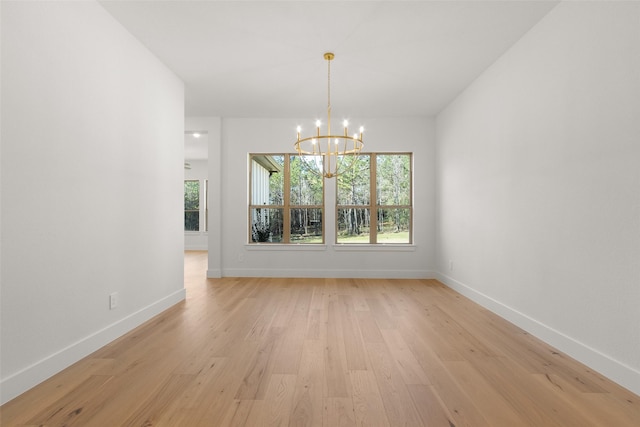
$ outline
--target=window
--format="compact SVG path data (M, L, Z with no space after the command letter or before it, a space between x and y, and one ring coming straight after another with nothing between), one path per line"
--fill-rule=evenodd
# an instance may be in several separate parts
M184 180L184 209L185 213L184 220L184 231L208 231L208 180Z
M362 243L399 243L408 244L412 243L411 227L412 223L412 191L411 154L406 153L392 154L371 154L360 154L353 169L337 177L336 234L336 242L341 244Z
M197 180L184 180L184 231L199 231L200 227L200 182Z
M412 153L368 153L359 155L353 168L336 178L336 242L340 244L412 244ZM303 160L296 154L250 154L249 220L248 227L249 243L324 243L324 197L323 178L310 171Z
M290 154L250 154L249 243L324 243L323 223L324 203L323 179L307 169L299 156Z

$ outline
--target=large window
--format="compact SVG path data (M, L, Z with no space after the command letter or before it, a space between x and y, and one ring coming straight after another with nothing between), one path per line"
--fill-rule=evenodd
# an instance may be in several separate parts
M335 223L336 243L343 244L412 244L412 157L411 153L368 153L359 155L353 167L336 178L336 219ZM250 154L249 243L324 243L324 199L323 178L310 171L304 161L298 156L293 154Z
M336 234L336 242L341 244L360 243L400 243L407 244L412 243L412 189L411 154L406 153L390 154L360 154L353 169L337 177Z
M323 179L308 170L298 156L290 154L251 154L250 162L249 241L253 243L324 243L323 222L324 205Z

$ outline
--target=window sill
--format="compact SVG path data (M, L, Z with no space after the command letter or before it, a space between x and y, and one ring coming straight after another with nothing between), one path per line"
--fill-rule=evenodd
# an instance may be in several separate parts
M415 252L416 246L412 244L333 244L329 246L335 251L354 252ZM246 250L253 251L326 251L328 245L324 244L289 244L267 243L244 244Z
M336 251L368 252L412 252L416 250L416 246L412 244L388 244L381 243L377 244L336 244L331 247Z
M296 244L262 243L253 243L251 244L245 244L245 248L248 250L254 250L258 251L262 250L273 251L325 251L328 245L324 244L304 244L300 243Z

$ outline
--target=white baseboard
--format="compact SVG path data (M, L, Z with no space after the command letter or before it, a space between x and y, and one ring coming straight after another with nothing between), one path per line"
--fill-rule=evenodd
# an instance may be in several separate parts
M384 270L362 269L346 269L342 270L320 269L266 269L241 268L237 269L224 269L223 276L228 277L272 277L295 278L377 278L400 279L428 279L435 278L435 273L428 270Z
M208 245L206 244L186 244L185 242L184 250L187 251L207 251L208 249Z
M165 310L185 299L187 291L183 288L96 332L43 359L24 369L0 381L0 404L3 404L14 398L66 368L140 325Z
M640 395L640 372L560 332L524 314L519 312L488 296L475 290L471 287L441 273L436 273L436 278L444 284L505 319L573 358L586 365L636 394Z
M207 278L220 278L222 277L222 273L220 269L208 269L206 275Z

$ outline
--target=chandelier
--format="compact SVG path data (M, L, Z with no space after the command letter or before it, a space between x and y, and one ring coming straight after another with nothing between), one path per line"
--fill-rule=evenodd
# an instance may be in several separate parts
M297 126L297 140L295 144L296 150L302 161L311 171L327 178L331 178L340 175L353 166L357 157L364 145L363 140L363 126L359 130L359 134L348 136L348 120L343 121L344 132L340 135L331 135L331 62L335 56L332 52L328 52L323 55L328 67L328 94L326 134L321 134L321 120L316 120L316 134L305 138L301 138L301 127Z

